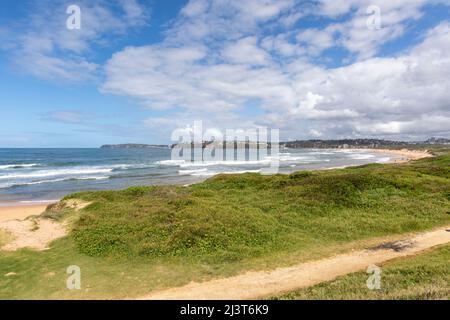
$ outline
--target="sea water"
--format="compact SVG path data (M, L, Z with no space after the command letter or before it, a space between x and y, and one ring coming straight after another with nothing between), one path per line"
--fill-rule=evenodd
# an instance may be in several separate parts
M221 160L205 162L192 162L184 160L171 160L171 149L167 148L123 149L102 149L0 149L0 203L20 202L25 203L36 203L56 200L70 193L86 190L97 190L120 189L131 186L146 185L177 184L184 185L201 181L220 173L228 174L250 172L260 172L264 166L269 166L272 158L268 157L264 159L249 161ZM393 155L356 150L322 149L281 149L278 156L280 173L288 173L300 170L325 169L376 162L383 163L401 157Z

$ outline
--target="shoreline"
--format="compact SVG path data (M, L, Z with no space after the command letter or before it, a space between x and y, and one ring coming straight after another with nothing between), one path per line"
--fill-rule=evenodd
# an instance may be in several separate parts
M13 202L0 202L0 222L3 222L11 220L22 220L33 215L38 215L45 211L48 205L58 202L60 200L54 199L56 200L40 200L32 201L34 200ZM401 156L403 159L392 159L385 164L398 164L429 157L434 157L428 150L392 149L386 149L348 148L346 149L338 149L336 150L348 151L380 153L391 155ZM332 169L337 169L351 167L352 165L331 168ZM324 168L316 170L329 170L330 168Z
M18 201L10 200L5 201L1 202L0 200L0 209L6 207L17 207L15 206L23 207L38 206L43 205L47 205L59 202L62 199L54 199L52 200L16 200Z
M386 163L403 163L415 160L420 160L418 159L433 157L433 153L432 155L428 150L422 150L400 149L369 149L365 148L367 149L345 149L348 150L359 150L361 151L388 154L396 155L404 157L406 159L400 160L392 160Z

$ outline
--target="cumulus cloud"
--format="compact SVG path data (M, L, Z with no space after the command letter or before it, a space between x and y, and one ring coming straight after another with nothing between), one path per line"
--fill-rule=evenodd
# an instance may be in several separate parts
M94 47L105 46L113 36L123 36L132 28L138 27L148 23L149 12L135 0L120 0L117 4L119 10L114 10L109 2L102 0L89 1L85 0L76 2L81 11L81 30L70 30L66 28L66 20L69 16L65 11L71 3L64 0L52 1L46 0L33 4L31 14L21 22L22 26L20 33L16 33L14 29L9 30L6 49L11 53L10 57L22 71L44 79L77 82L93 80L99 68L99 64L94 57Z
M85 79L100 71L104 77L99 88L101 92L131 97L146 108L164 110L162 116L143 120L147 128L166 132L177 126L186 127L195 120L203 120L209 128L248 128L262 125L280 128L282 136L291 138L369 136L415 138L435 134L449 135L450 67L450 23L442 22L420 33L421 40L390 55L379 55L384 45L408 34L409 25L418 21L426 14L425 6L434 4L449 5L449 1L437 0L317 0L308 2L291 0L258 0L240 1L218 0L190 0L164 31L162 41L124 48L115 53L105 62L87 58L93 46L108 41L103 35L109 32L120 35L147 22L148 11L136 1L118 1L120 16L100 0L85 4L89 7L83 21L91 27L78 34L58 29L58 19L50 19L50 12L33 19L32 26L39 26L39 34L31 28L14 43L13 56L30 72L41 77L69 79ZM381 9L381 29L367 28L367 8L372 4ZM328 51L341 53L330 57L335 59L333 67L327 66ZM42 27L43 19L52 21L48 27Z
M237 109L251 99L261 99L263 106L270 105L287 105L293 97L289 82L283 75L282 71L270 66L263 68L253 67L253 63L245 64L243 60L236 59L234 63L208 62L206 58L206 52L204 47L184 47L184 49L155 45L157 46L131 47L114 55L107 64L105 70L108 79L101 88L105 91L137 97L148 107L158 109L181 107L191 110L214 111ZM171 59L183 50L183 54L189 53L189 59L175 61Z
M297 92L307 92L298 107L285 116L279 114L277 120L280 125L284 122L289 123L297 115L296 119L326 119L330 121L337 116L342 115L338 129L346 128L348 134L374 135L386 136L390 135L417 136L435 133L448 134L450 130L450 94L448 90L450 81L447 75L450 71L450 60L447 56L450 40L450 24L442 23L429 32L423 42L406 54L393 58L373 58L340 68L330 70L315 68L297 75L295 88ZM331 135L336 129L336 124L323 121L317 125L324 131L328 129Z
M226 40L237 39L253 35L263 23L267 23L281 17L281 15L289 13L295 6L297 1L293 0L254 0L240 1L218 0L190 0L184 8L172 27L167 33L167 42L175 43L208 42L226 39Z
M250 65L264 65L268 63L270 58L267 53L257 45L257 41L256 37L248 37L237 40L237 41L226 45L222 53L224 58L228 61L234 63L238 63Z
M316 55L321 53L322 51L334 46L335 44L334 33L339 30L339 26L331 25L326 28L322 30L312 28L300 31L297 35L297 40L301 43L306 44L307 48L309 54Z
M420 44L399 56L391 57L372 57L379 45L378 37L384 41L398 36L394 29L383 31L390 34L367 39L364 35L356 35L365 18L354 18L342 23L334 23L323 29L305 29L289 34L283 32L273 36L263 36L254 31L248 37L242 30L251 30L257 26L258 19L269 20L280 15L283 8L262 10L245 21L241 32L231 33L226 41L210 42L209 37L215 36L226 37L223 33L214 34L215 25L205 31L204 38L201 42L197 33L189 33L190 43L173 42L174 35L179 35L180 23L187 27L190 17L204 17L199 20L205 23L214 18L214 6L220 6L220 2L191 1L181 12L181 22L175 23L166 40L159 44L140 47L130 47L114 55L106 64L106 80L102 87L104 91L134 97L149 108L164 109L182 108L184 119L209 118L213 125L220 124L225 112L231 118L230 125L239 126L235 119L254 126L263 125L284 129L285 135L336 136L392 135L408 137L437 132L448 135L449 119L450 84L447 76L450 71L450 64L446 54L450 41L449 24L444 22L426 33ZM350 52L360 52L365 58L350 64L332 69L317 65L310 61L307 56L338 45L345 45ZM420 15L417 11L424 2L417 0L406 6L407 13L395 13L399 7L383 1L390 14L386 18L385 24L395 23L416 18ZM258 101L258 108L264 112L253 117L239 116L240 109L252 101ZM337 10L343 14L350 10L359 10L360 4L354 2ZM281 52L296 59L278 59ZM340 38L334 37L334 33L341 33ZM168 118L157 120L162 124ZM429 125L434 121L436 126Z

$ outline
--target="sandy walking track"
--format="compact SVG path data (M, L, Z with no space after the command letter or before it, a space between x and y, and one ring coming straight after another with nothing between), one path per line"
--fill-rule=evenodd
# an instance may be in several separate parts
M348 253L325 259L301 264L285 268L280 268L270 271L249 272L229 278L219 279L201 283L191 283L185 286L153 292L138 299L191 299L195 300L210 299L226 300L231 299L256 299L278 294L332 280L339 276L358 271L365 270L369 265L378 264L395 258L413 255L435 246L450 243L450 233L447 227L420 234L392 243L384 243L370 249Z

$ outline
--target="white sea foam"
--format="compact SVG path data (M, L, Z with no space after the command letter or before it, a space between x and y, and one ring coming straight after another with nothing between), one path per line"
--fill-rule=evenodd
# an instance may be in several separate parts
M308 163L319 162L329 162L331 159L320 159L315 157L311 155L298 155L290 153L280 153L276 156L267 156L263 159L259 160L230 160L202 161L192 162L181 159L182 160L164 160L155 162L160 165L171 166L177 166L181 168L209 167L212 166L248 166L246 165L255 166L268 166L277 161L282 162Z
M339 153L344 153L348 154L350 153L354 153L359 152L354 150L348 149L339 149L334 152Z
M262 171L260 170L242 170L238 171L211 171L192 173L191 176L212 176L220 174L234 174L253 173L259 173Z
M177 166L181 168L197 167L218 166L229 166L252 165L261 165L268 164L272 163L270 159L266 159L262 160L251 160L247 161L243 160L213 161L204 161L192 162L184 160L166 160L155 162L160 165L173 166Z
M36 185L46 183L51 183L64 181L69 179L62 178L60 179L52 179L36 181L29 182L25 182L19 183L21 182L14 183L10 183L14 186L27 185Z
M309 154L318 155L332 155L338 153L336 152L320 151L316 152L309 152Z
M16 169L29 168L34 167L39 165L37 164L8 164L6 165L0 165L0 170L11 169Z
M27 186L45 184L75 180L105 180L111 178L108 176L85 176L83 177L68 177L64 178L50 179L34 181L14 181L0 184L0 189L22 186Z
M248 160L250 161L242 160L218 161L214 161L192 162L188 162L181 164L180 165L181 168L192 167L218 166L232 166L253 165L268 165L273 161L270 159L265 158L267 159L261 160Z
M369 154L351 154L348 156L352 159L357 160L363 160L375 158L375 155Z
M316 160L315 158L306 156L280 156L279 159L279 161L286 162L295 162L299 161L304 162L310 162Z
M48 177L61 176L71 176L93 174L108 173L112 172L113 168L97 167L85 167L87 168L65 169L41 170L26 173L12 174L0 175L0 179L27 179Z
M105 180L110 178L110 176L89 176L85 177L78 177L70 179L66 179L69 180Z
M108 168L124 170L131 169L143 169L155 167L155 164L153 163L136 163L134 164L119 164L111 165L107 166Z
M178 165L186 163L186 161L184 160L160 160L162 161L157 161L156 164L161 165L174 166L178 166Z
M216 172L211 172L207 171L205 172L200 172L189 174L192 176L203 176L207 177L209 176L213 176L217 174Z
M209 169L203 168L203 169L189 170L180 170L177 172L181 175L191 175L196 173L205 172Z

